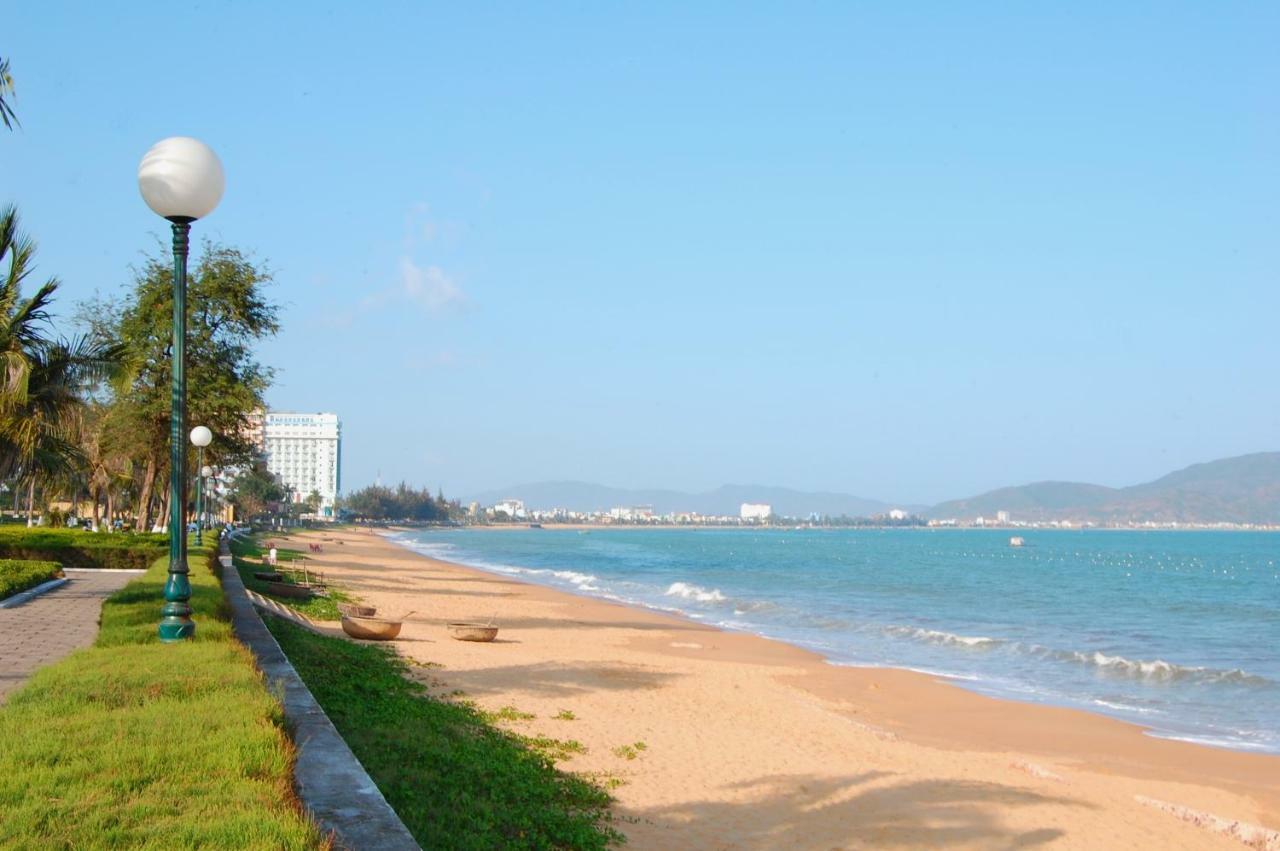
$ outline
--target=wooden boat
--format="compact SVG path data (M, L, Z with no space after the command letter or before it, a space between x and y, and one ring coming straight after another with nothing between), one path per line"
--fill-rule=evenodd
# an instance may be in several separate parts
M276 596L291 599L297 599L308 600L315 596L316 591L312 586L305 584L294 584L281 581L267 581L268 592Z
M380 618L355 616L343 614L341 623L344 632L351 637L367 640L391 640L397 637L401 630L403 622Z
M456 640L480 642L490 642L494 640L498 632L498 627L488 624L469 622L451 622L447 624L452 636Z
M283 580L283 575L276 571L255 571L254 575L258 580L266 582L279 582Z

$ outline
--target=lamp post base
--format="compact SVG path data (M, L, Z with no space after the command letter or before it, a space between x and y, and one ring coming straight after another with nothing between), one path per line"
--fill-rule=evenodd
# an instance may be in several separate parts
M187 565L183 562L170 565L168 577L164 591L166 602L162 608L162 619L158 627L158 636L163 643L175 642L191 638L194 634L196 626L191 617L192 609L188 604L191 594Z

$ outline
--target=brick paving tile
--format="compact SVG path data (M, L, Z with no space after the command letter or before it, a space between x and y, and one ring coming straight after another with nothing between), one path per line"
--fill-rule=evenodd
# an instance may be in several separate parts
M60 587L12 608L0 610L0 705L7 695L21 686L36 669L62 658L74 650L92 644L99 630L99 619L103 600L136 577L137 573L67 572L69 581Z

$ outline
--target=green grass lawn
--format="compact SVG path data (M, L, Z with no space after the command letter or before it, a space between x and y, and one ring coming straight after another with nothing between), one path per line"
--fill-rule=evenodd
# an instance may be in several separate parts
M0 600L21 592L63 575L60 565L56 562L1 559L0 564Z
M232 638L228 607L212 569L212 547L191 551L192 605L197 628L193 641L162 645L156 635L166 571L166 557L105 602L97 644L41 670L0 708L0 848L326 848L329 842L302 813L292 791L293 747L285 732L282 710L255 668L249 651Z
M603 849L624 839L612 826L609 793L583 778L558 770L551 754L566 758L583 749L580 743L522 736L493 726L491 717L468 704L441 701L428 697L423 686L405 677L406 663L391 650L375 645L362 645L315 634L277 618L267 617L266 623L300 675L422 848L479 849L531 848Z
M330 586L327 596L317 596L307 601L273 596L267 583L254 577L254 572L271 569L262 563L266 552L261 542L271 538L256 536L252 538L239 537L232 539L230 546L233 556L233 563L246 587L293 609L314 620L340 620L340 614L336 605L341 602L354 602L355 598L339 587ZM300 564L307 556L302 551L289 548L277 547L277 562L282 568ZM292 582L291 574L283 572L285 582Z

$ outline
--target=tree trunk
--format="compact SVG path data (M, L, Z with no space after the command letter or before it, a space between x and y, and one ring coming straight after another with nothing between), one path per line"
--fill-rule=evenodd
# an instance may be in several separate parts
M27 525L29 528L33 526L33 510L34 502L35 480L33 476L29 482L28 486L27 503Z
M113 532L114 528L115 515L114 504L113 490L108 483L106 490L106 501L107 529L108 533Z
M156 524L167 528L167 524L170 513L170 507L171 495L166 487L163 493L163 498L161 504L161 510L157 516Z
M150 526L150 506L157 469L154 457L150 457L147 461L139 494L137 511L135 513L135 531L149 532Z
M92 504L92 531L98 532L100 527L101 508L100 501L100 489L96 485L90 488L90 496Z

